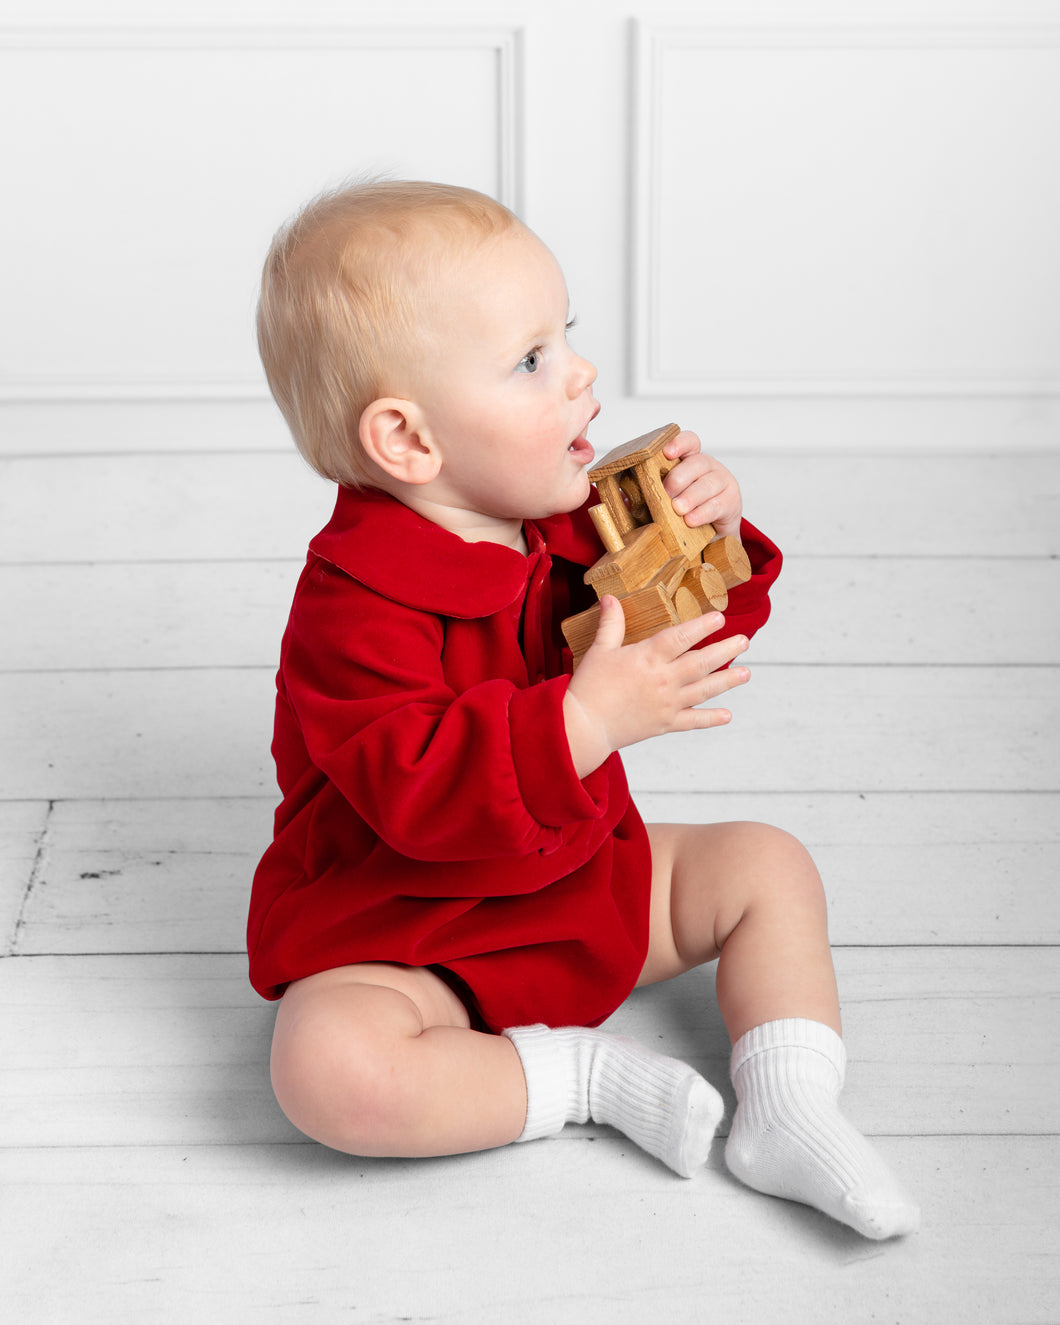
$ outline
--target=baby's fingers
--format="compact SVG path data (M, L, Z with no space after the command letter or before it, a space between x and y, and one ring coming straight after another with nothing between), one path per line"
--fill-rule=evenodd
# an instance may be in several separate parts
M715 673L726 667L749 648L749 641L746 636L736 635L707 646L690 656L700 668L700 675Z
M691 708L748 681L751 675L747 668L727 667L731 662L748 648L749 642L745 636L735 636L678 658L673 664L680 678L682 702Z
M750 670L744 667L736 667L713 672L706 676L688 683L681 690L681 700L685 707L694 709L741 685L746 684L750 679Z
M689 707L681 711L679 720L672 730L680 732L687 731L711 729L729 724L732 720L732 713L728 709L720 708Z
M733 714L726 708L705 706L711 701L728 691L749 681L751 672L745 668L732 668L726 670L713 672L699 680L691 682L682 689L681 696L682 705L676 725L676 730L701 730L729 724Z
M654 641L664 652L666 660L679 665L681 680L693 680L726 666L750 646L747 636L736 635L698 649L694 648L724 625L724 618L721 613L713 612L667 628L654 637Z
M724 623L724 616L719 612L710 612L666 628L654 637L653 642L661 649L668 660L676 660L721 628ZM725 665L717 662L714 666ZM746 640L743 647L747 647Z

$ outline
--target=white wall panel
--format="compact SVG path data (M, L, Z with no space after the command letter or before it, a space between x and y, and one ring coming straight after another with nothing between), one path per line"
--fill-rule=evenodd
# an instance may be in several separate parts
M272 29L250 28L0 31L0 118L9 128L4 165L6 205L0 212L0 251L18 257L5 274L5 317L0 324L0 401L264 398L266 394L252 338L252 313L261 261L273 228L306 197L349 174L370 171L453 180L518 202L516 35L512 29L360 28Z
M592 437L602 450L672 418L699 431L719 455L750 451L981 452L1056 448L1060 434L1060 77L1060 0L729 0L642 0L622 10L602 0L454 0L444 7L422 0L206 0L98 0L89 13L77 0L5 0L0 28L0 102L5 168L0 225L0 453L22 455L183 450L289 449L287 430L265 391L251 336L258 270L272 227L307 195L349 172L377 170L461 180L513 201L562 260L580 324L575 344L597 363L604 411Z
M642 396L859 396L1042 397L1060 393L1060 54L1060 29L689 27L639 28L635 258L634 390Z

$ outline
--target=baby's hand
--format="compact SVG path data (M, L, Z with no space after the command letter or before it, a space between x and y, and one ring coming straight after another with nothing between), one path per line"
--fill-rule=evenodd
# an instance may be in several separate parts
M564 700L564 719L575 768L582 779L613 752L655 735L724 725L732 718L726 709L704 709L699 706L750 679L746 668L722 669L748 647L747 637L736 636L697 651L693 647L723 626L721 613L711 613L666 629L639 643L623 645L625 626L623 609L618 599L608 594L601 602L601 617L595 640L573 675Z
M673 501L674 509L691 528L711 522L720 538L730 535L739 537L742 506L740 489L733 475L715 459L702 453L698 435L684 430L665 446L664 455L679 461L664 479L664 487Z

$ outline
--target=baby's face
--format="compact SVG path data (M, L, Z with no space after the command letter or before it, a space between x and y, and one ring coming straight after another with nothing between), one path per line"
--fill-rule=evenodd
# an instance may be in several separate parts
M590 492L586 470L594 455L585 431L600 409L591 392L597 370L567 344L569 299L562 273L548 249L529 231L520 226L478 247L445 272L424 354L417 357L414 390L443 456L441 478L447 500L463 509L504 520L542 517L577 508Z

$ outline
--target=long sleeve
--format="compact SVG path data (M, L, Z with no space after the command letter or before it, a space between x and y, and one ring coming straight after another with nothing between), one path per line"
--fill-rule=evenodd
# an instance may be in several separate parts
M408 859L437 862L551 854L607 813L612 779L604 768L580 782L571 761L561 710L568 678L561 676L527 686L524 662L515 650L508 659L492 621L449 621L386 599L320 561L303 576L284 642L275 751L279 770L313 768L329 782L388 847ZM488 675L490 668L502 674L462 686L460 676ZM498 872L495 889L502 894L510 880Z

